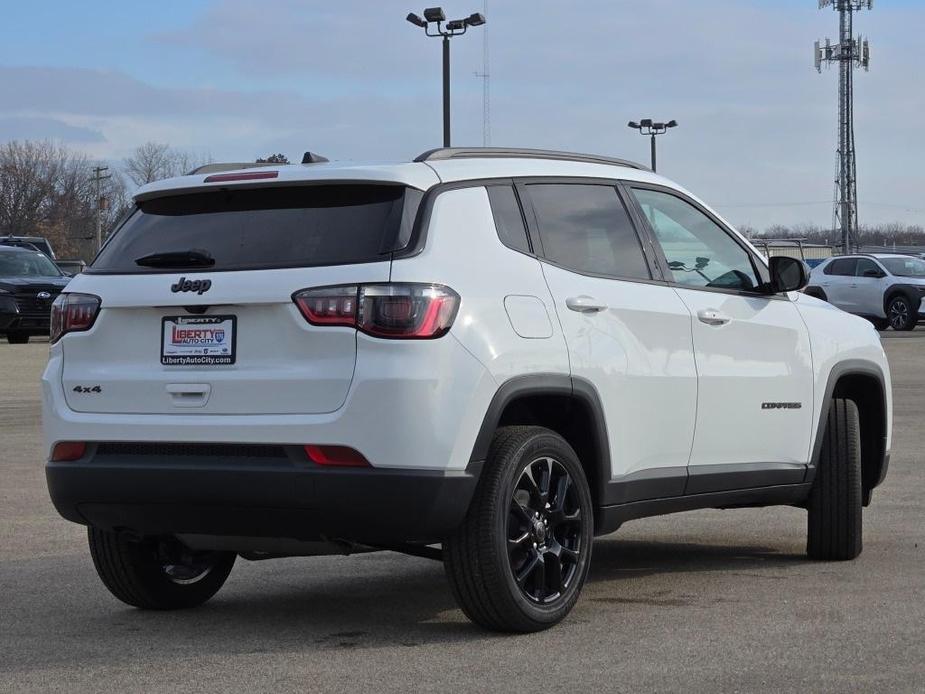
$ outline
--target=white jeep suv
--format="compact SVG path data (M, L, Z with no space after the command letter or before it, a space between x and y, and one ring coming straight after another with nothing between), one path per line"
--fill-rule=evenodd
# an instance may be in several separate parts
M220 589L236 559L389 550L441 559L461 608L474 622L496 630L531 631L551 626L571 611L587 575L594 536L610 533L630 519L700 508L790 505L808 509L808 556L818 559L850 559L860 554L862 509L886 473L892 434L889 366L871 324L802 293L806 266L790 258L765 259L703 203L675 184L637 165L602 157L530 150L440 149L399 165L316 163L187 176L147 185L135 195L136 209L55 304L50 359L43 377L47 481L53 502L65 518L88 526L90 550L101 579L117 598L141 608L166 609L199 605Z
M894 254L873 254L841 256L829 259L813 269L806 293L829 302L845 311L867 318L881 331L891 326L894 330L904 331L914 329L918 322L925 319L925 308L922 304L922 299L925 294L925 260L910 255Z

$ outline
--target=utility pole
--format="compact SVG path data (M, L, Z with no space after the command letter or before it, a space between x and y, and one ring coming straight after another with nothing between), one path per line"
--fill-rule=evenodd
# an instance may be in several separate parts
M482 36L483 46L483 67L481 72L475 71L475 76L482 79L483 93L483 147L490 146L491 140L490 101L490 79L489 56L488 31L486 26L483 30ZM488 15L488 0L484 0L483 5L483 15Z
M113 177L110 175L102 175L110 168L101 166L97 166L93 168L94 174L91 180L95 182L96 206L96 229L97 253L102 245L102 211L108 206L108 202L102 193L102 182Z
M838 149L837 153L838 167L833 217L833 225L840 229L842 250L846 254L851 252L852 239L857 239L858 230L856 164L853 109L853 75L855 67L862 67L869 71L870 53L868 41L853 35L853 14L865 8L872 9L873 0L819 0L819 9L831 6L839 13L840 23L839 43L833 45L827 38L823 46L818 40L815 44L814 56L816 69L821 73L823 64L839 63Z

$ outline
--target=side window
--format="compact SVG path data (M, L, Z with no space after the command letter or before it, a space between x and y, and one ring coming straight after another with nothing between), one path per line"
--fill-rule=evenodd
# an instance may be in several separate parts
M884 274L882 269L872 260L868 258L859 258L857 261L857 265L855 274L859 277L878 278Z
M498 235L503 244L518 251L529 253L530 249L527 236L527 232L520 206L512 186L508 185L497 185L486 187Z
M615 188L607 185L561 184L531 184L527 187L536 217L544 254L547 259L569 269L584 273L631 279L652 279L637 233Z
M857 258L841 258L832 261L826 268L824 273L828 275L843 276L855 276L857 264Z
M721 227L693 205L671 194L645 189L633 189L633 193L639 203L663 250L675 282L688 286L745 290L755 290L763 283L756 272L749 253Z

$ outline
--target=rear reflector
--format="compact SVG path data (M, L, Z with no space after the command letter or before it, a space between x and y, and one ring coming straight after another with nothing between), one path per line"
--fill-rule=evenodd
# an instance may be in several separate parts
M304 449L310 460L317 464L321 465L347 467L369 467L369 463L362 454L350 447L333 445L305 445Z
M215 174L208 176L204 179L205 183L225 182L270 179L274 179L278 177L278 171L261 171L257 172L237 173L219 174Z
M82 442L58 442L54 447L51 458L51 462L65 462L77 460L84 456L86 449L86 443Z

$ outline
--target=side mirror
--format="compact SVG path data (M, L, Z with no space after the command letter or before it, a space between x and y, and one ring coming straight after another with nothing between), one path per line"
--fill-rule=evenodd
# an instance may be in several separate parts
M798 291L806 287L809 282L809 269L803 261L785 256L772 256L769 261L769 266L771 278L771 292L776 293Z

